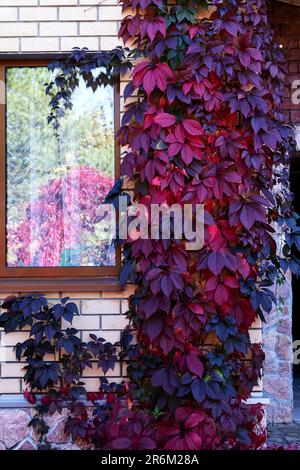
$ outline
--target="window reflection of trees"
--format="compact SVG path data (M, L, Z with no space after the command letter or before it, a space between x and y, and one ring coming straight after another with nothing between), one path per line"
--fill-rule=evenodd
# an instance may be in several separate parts
M45 117L49 99L45 94L43 84L49 81L49 71L44 67L15 67L7 69L7 197L8 265L21 266L35 266L114 265L114 250L109 247L109 235L105 241L106 225L93 216L96 205L100 203L113 184L114 170L113 88L99 88L95 93L82 82L73 97L73 109L63 117L59 140L54 136L52 127L47 125ZM91 177L91 181L84 180Z

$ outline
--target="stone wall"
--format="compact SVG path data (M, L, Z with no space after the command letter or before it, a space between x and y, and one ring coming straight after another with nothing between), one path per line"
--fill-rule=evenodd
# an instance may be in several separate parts
M0 409L0 450L36 450L38 445L38 440L32 428L28 426L30 420L34 414L34 410L29 408L24 408L20 409ZM71 439L64 434L64 428L68 411L63 409L62 414L56 413L52 416L45 419L50 429L47 439L53 449L64 450L76 450L87 449L87 445L80 447L71 442Z
M279 302L278 307L273 309L266 317L267 322L263 327L263 346L265 354L264 372L263 381L264 395L270 399L270 403L267 408L267 418L270 423L288 423L293 421L293 397L292 372L292 289L290 280L288 278L282 286L277 286L276 290L277 298Z
M283 285L276 287L276 294L278 301L278 307L273 309L271 313L266 316L267 323L263 328L263 344L266 357L264 369L264 395L270 399L267 414L268 421L275 423L287 423L293 421L293 373L292 356L293 352L292 345L292 294L291 277L288 275ZM272 0L270 6L269 19L274 29L277 42L282 45L287 59L287 77L285 89L284 109L286 122L293 124L300 124L300 105L292 104L292 81L300 79L300 7ZM277 243L280 250L280 235Z

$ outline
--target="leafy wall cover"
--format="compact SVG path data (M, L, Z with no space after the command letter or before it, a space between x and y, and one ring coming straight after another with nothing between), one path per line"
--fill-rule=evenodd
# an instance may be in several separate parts
M122 359L128 361L128 378L121 387L104 384L104 403L99 401L98 392L87 396L94 404L92 417L80 398L85 386L79 381L80 371L87 365L83 356L77 365L77 375L63 376L64 388L52 390L61 372L41 385L29 379L29 400L35 401L34 392L46 386L48 394L38 409L37 426L41 426L40 415L71 398L70 413L66 429L76 439L88 441L101 448L144 449L257 449L263 444L266 435L260 425L263 415L260 405L248 406L245 402L260 379L264 354L259 344L250 345L249 329L254 320L270 311L276 301L272 289L289 267L298 272L300 263L291 253L291 245L298 242L297 219L287 186L289 145L293 143L291 131L284 125L280 108L283 92L284 62L281 50L274 42L267 18L265 0L213 0L208 11L206 1L181 0L172 6L161 0L123 0L126 15L120 27L120 37L131 44L131 52L118 48L109 54L99 53L92 57L77 49L65 63L55 63L52 67L60 69L61 75L47 90L52 97L52 113L49 118L57 130L57 119L63 106L68 106L74 87L74 74L81 74L90 87L114 79L130 69L133 61L132 79L123 93L129 98L119 135L121 145L127 148L123 155L122 174L135 182L133 201L145 204L205 204L205 246L198 252L187 251L183 240L127 240L123 243L124 261L121 277L123 284L129 279L138 285L136 292L130 299L128 317L131 325L122 334ZM74 344L65 360L71 362L81 349L99 360L99 366L113 367L110 357L115 351L94 339L91 345ZM6 326L14 311L21 315L19 325L47 307L40 304L32 314L31 298L27 317L23 315L25 299L10 300L6 305L8 312L2 322ZM287 235L282 254L277 254L274 223ZM100 77L98 83L90 72L101 64L110 73ZM119 181L106 200L113 203L122 189ZM65 306L51 313L60 319L69 303ZM57 332L49 340L55 343Z

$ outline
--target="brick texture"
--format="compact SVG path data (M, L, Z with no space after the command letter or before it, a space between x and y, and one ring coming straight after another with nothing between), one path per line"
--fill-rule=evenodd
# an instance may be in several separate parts
M121 16L121 9L116 0L70 0L0 0L0 53L31 52L65 52L70 50L74 47L86 47L92 51L100 49L107 50L120 44L117 36L118 27Z
M294 80L300 80L300 7L290 5L276 1L272 1L270 4L269 18L274 30L276 37L276 41L283 47L287 61L287 77L285 91L284 109L286 121L293 124L300 123L300 106L292 104L292 84Z
M125 291L105 293L96 293L88 295L77 293L75 301L78 307L79 315L74 318L73 325L79 331L82 341L90 341L90 334L95 334L113 343L119 341L121 330L126 326L127 322L124 314L127 310L128 300L129 295L133 292L133 286L129 286ZM16 361L15 354L13 348L18 342L22 342L28 338L28 331L6 334L0 330L0 394L14 394L19 393L26 387L22 380L24 373L24 362L20 363ZM99 387L99 371L94 364L92 369L85 370L83 379L86 384L88 391L96 391ZM120 381L122 376L121 364L116 364L115 369L108 372L107 377L114 381ZM59 293L55 299L52 293L48 298L53 302L59 301ZM56 359L54 356L49 356L47 360L52 361ZM70 324L63 323L62 327L67 328ZM61 297L66 296L66 293L61 293ZM7 296L2 294L3 299Z

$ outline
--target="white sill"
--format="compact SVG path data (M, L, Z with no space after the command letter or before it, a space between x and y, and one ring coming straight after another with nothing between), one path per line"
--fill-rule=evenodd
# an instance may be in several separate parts
M21 394L4 394L0 396L0 408L33 408L34 406L29 403ZM271 402L269 398L263 397L263 393L253 393L251 397L245 401L246 404L253 405L259 403L263 405L267 405ZM86 401L87 400L82 400L84 403L92 405L91 403ZM37 394L37 399L39 402L39 397ZM100 403L105 401L101 399Z

